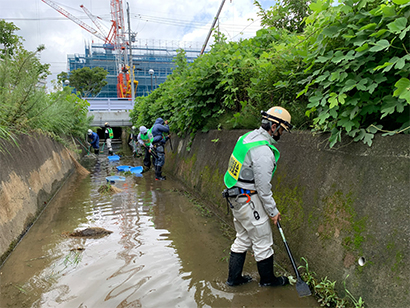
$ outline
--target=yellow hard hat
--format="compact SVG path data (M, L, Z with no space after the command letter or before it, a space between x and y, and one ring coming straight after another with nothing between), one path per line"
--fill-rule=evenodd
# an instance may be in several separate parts
M293 126L291 124L291 116L289 112L284 108L279 106L275 106L266 111L261 111L262 117L264 119L280 124L286 131L290 132Z

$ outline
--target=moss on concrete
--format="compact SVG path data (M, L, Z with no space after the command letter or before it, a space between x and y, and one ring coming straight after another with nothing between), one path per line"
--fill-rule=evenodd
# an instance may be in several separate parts
M320 223L318 232L321 238L325 240L327 239L338 238L342 235L342 244L347 251L354 251L358 254L362 254L362 244L365 239L363 235L366 230L367 217L358 218L356 213L352 205L354 201L352 197L352 193L344 193L338 190L331 195L329 195L322 200L324 205L323 210L323 217L321 223Z
M282 218L286 223L287 221L292 222L288 225L294 230L299 228L303 226L304 217L303 202L302 197L303 199L304 188L298 186L294 183L291 185L282 185L286 178L286 175L278 175L276 178L276 184L273 190L273 196L278 208L282 215Z

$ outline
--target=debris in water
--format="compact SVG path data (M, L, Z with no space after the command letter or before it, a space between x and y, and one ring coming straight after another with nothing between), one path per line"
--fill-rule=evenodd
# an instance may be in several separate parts
M104 184L99 187L98 192L102 194L113 194L118 193L123 191L121 189L116 187L109 184Z
M82 230L78 230L71 233L70 233L67 232L62 234L73 237L85 237L104 236L113 233L113 231L107 230L103 228L99 227L90 227ZM76 250L80 250L82 249L78 249Z

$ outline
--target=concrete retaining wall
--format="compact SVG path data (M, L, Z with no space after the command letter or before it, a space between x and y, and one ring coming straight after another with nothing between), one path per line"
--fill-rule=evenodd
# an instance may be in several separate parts
M73 171L74 165L70 157L67 149L59 143L43 136L30 137L23 135L17 140L19 147L2 142L0 147L8 150L0 153L0 257L0 266L14 246L24 234L31 225L35 219L58 189L69 174Z
M319 277L327 277L332 281L337 281L336 285L340 296L344 295L343 281L345 280L347 289L357 298L361 296L369 307L407 307L410 302L410 283L408 277L410 270L410 203L410 135L387 137L376 136L372 147L346 140L335 149L329 149L326 141L329 136L319 135L315 136L307 132L295 132L284 135L277 146L281 153L277 171L272 181L274 197L283 216L282 225L293 254L299 265L305 264L299 258L305 257L311 270ZM164 169L166 174L175 176L210 203L221 217L231 222L231 214L227 215L226 204L220 193L224 189L223 178L229 158L238 137L247 131L211 131L207 133L198 133L194 140L172 137L172 151L169 145ZM275 250L278 260L284 265L289 264L288 271L293 273L278 232L274 229ZM363 261L364 265L359 265L359 260Z

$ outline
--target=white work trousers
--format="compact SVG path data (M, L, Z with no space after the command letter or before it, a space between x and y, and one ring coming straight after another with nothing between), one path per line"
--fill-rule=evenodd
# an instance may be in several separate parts
M110 151L112 151L112 142L111 138L107 138L106 141L107 145L107 149Z
M273 244L272 231L269 217L266 213L260 200L257 194L250 196L250 200L246 195L241 195L237 198L229 198L234 207L232 210L234 218L234 224L236 232L236 238L231 247L231 251L238 253L242 253L252 248L256 262L258 262L268 258L274 253L272 246Z

